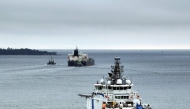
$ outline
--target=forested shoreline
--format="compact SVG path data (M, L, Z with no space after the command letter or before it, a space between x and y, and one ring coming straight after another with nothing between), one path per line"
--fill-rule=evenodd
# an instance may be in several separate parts
M55 52L41 51L33 49L34 50L26 48L17 49L13 49L8 47L9 48L5 49L0 48L0 55L57 55L57 53Z

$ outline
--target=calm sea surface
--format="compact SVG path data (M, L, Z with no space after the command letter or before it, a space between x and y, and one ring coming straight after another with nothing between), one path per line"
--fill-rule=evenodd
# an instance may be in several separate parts
M54 59L57 64L54 66L47 66L46 64L51 56L32 56L28 55L24 56L18 55L19 56L13 55L6 56L4 55L0 55L0 109L66 109L70 108L75 109L85 109L85 98L78 97L78 94L85 93L91 93L94 88L93 84L100 80L103 76L107 76L110 71L110 66L114 64L114 57L121 57L121 64L124 65L124 74L129 78L131 78L134 85L133 89L138 91L141 95L142 99L144 103L150 103L154 109L188 109L190 106L190 50L163 50L163 52L160 50L117 50L119 51L109 50L105 51L101 50L81 50L85 53L89 54L89 57L95 58L95 65L88 67L67 67L67 54L72 52L72 50L58 50L59 55L53 56Z

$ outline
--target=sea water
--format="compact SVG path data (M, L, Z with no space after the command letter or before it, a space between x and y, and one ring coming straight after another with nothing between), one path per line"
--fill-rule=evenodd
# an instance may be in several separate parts
M38 56L24 55L0 55L0 109L70 109L68 108L77 109L86 109L85 105L86 103L85 98L81 98L78 94L82 94L91 93L94 89L94 84L104 76L107 76L110 71L111 73L111 65L114 65L114 57L121 57L121 63L124 67L124 74L134 83L133 89L139 92L141 95L143 103L150 103L154 109L188 109L190 106L190 50L81 50L95 60L95 65L86 67L67 67L67 54L72 52L74 50L58 50L58 55L54 56L53 57L56 63L56 66L47 65L47 63L51 57L47 55Z

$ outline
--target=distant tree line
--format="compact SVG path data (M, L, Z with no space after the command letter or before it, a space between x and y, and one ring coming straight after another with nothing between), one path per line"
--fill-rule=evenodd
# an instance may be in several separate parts
M0 48L0 55L57 55L57 53L55 52L51 52L43 51L35 50L34 48L34 50L26 48L22 49L24 48L18 49L14 49L7 47L9 48L5 49Z

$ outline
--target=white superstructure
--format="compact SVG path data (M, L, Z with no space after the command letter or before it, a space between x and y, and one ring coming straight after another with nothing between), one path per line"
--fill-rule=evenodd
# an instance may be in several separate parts
M69 54L68 55L68 61L87 61L88 59L88 55L87 54L83 54L81 51L79 54L78 52L78 56L76 55L73 54L75 53Z

